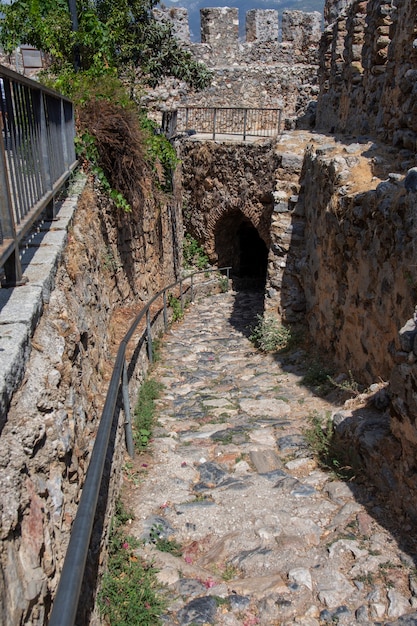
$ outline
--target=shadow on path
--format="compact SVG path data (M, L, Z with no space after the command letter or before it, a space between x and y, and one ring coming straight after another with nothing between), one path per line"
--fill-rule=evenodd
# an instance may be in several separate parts
M251 335L252 331L258 320L258 316L264 314L264 291L246 290L241 290L236 293L233 309L230 319L230 324L248 338Z

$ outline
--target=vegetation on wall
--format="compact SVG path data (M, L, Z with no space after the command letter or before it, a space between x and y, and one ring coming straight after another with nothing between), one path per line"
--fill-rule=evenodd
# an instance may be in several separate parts
M194 60L173 35L171 25L158 23L151 14L158 0L77 0L78 28L73 29L67 0L1 0L0 45L10 54L22 41L43 50L49 60L48 69L39 77L43 81L74 100L77 116L77 151L84 164L94 175L116 206L127 211L134 210L143 204L144 193L138 181L146 179L146 172L152 170L158 187L163 191L171 191L172 172L177 164L175 150L138 105L141 92L148 86L154 86L166 76L172 76L185 81L195 89L205 88L211 80L211 75L204 65Z
M183 251L184 267L188 269L196 267L199 269L204 269L209 265L209 260L203 249L192 235L186 232L183 243Z
M81 70L94 75L117 74L155 87L166 76L172 76L185 81L193 88L200 89L208 85L212 76L204 65L194 60L192 56L173 35L171 24L157 22L151 12L159 0L77 0L78 30L73 29L67 0L15 0L11 3L2 0L0 4L2 16L0 20L0 44L8 54L23 42L33 45L49 54L54 74L58 74L70 84L75 60Z

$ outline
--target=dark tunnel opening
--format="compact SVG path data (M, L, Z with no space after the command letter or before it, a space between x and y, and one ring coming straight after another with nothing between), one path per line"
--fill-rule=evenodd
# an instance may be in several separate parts
M241 211L237 210L229 213L221 218L217 224L215 236L215 244L219 266L232 266L232 273L235 289L264 289L266 281L268 254L267 246L249 219L245 217Z

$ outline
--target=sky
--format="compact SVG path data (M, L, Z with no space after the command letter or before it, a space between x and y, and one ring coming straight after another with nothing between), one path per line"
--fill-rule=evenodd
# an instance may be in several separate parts
M247 11L251 9L276 9L280 16L284 10L289 10L318 11L323 14L324 0L164 0L160 3L169 8L170 6L182 7L188 9L191 38L194 41L200 41L200 19L199 12L200 8L228 6L229 7L239 7L240 30L242 35L244 31L245 17Z

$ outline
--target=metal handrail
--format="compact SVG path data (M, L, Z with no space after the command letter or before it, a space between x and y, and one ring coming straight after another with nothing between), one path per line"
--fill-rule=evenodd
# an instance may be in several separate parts
M5 286L14 286L22 283L22 273L19 255L19 244L45 208L49 210L48 218L54 218L53 199L77 165L74 142L75 130L73 105L71 101L57 92L0 65L0 267L3 267L6 277Z
M180 132L193 132L201 134L209 134L214 141L217 135L242 135L244 142L248 136L272 137L279 134L281 130L282 114L282 108L273 108L219 107L185 106L172 111L163 112L162 128L169 138Z
M184 309L184 297L183 282L190 279L190 300L193 301L194 293L194 276L203 273L225 271L229 282L231 266L198 271L180 279L164 288L151 298L135 319L119 345L118 351L88 468L70 538L48 626L73 626L75 622L91 536L106 457L121 383L126 372L125 359L127 345L135 332L139 324L146 315L147 321L146 326L138 342L147 336L148 358L152 363L152 332L149 313L151 307L159 297L163 296L163 307L159 309L158 316L163 310L164 325L166 330L168 324L167 305L167 293L179 285L181 308ZM124 398L128 395L123 393Z

